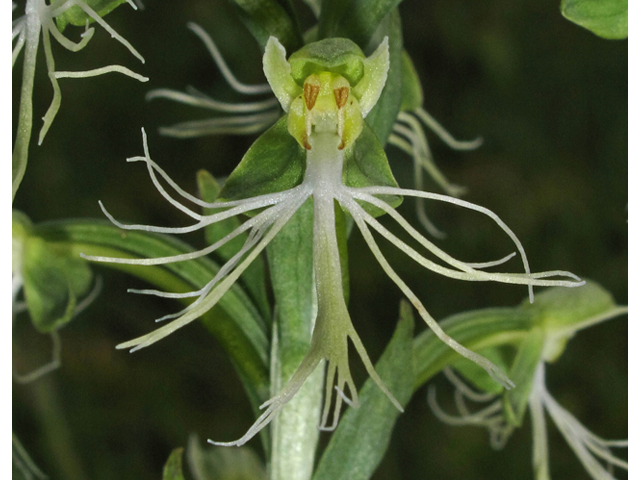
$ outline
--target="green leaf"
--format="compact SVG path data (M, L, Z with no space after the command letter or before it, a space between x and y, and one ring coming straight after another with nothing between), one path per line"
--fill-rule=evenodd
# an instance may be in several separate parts
M265 323L250 299L239 285L234 285L220 300L217 305L201 317L204 325L217 339L229 355L240 376L255 411L270 396L268 373L268 343ZM127 258L160 257L175 255L193 251L192 247L170 236L138 232L126 232L106 222L85 220L75 221L53 222L39 225L35 228L35 234L58 248L65 249L77 257L81 253L89 255ZM166 291L183 292L201 288L219 271L219 266L209 258L203 257L195 260L158 266L142 266L102 263L102 266L126 272L149 282L158 288Z
M402 0L323 0L319 22L319 38L344 37L351 39L364 49L369 43L375 31L388 14L396 8Z
M284 116L256 140L230 175L224 185L220 194L220 200L234 200L287 190L296 186L302 182L306 168L306 152L287 131L287 117Z
M402 56L403 46L401 22L397 8L388 14L375 32L368 47L363 50L368 54L380 44L385 36L389 36L389 69L386 82L379 99L367 116L365 120L372 128L382 145L385 145L399 113L403 95L402 64Z
M561 11L563 16L569 20L591 31L598 36L608 39L623 39L628 37L628 0L562 0L561 5Z
M520 344L515 359L509 372L509 377L516 386L511 389L504 392L503 399L505 416L509 424L520 427L528 406L528 402L536 370L542 359L542 355L545 339L545 334L543 330L539 328L534 328L525 338Z
M267 247L271 278L276 305L275 310L274 333L272 344L272 394L276 395L292 376L309 350L314 318L313 255L313 202L309 198ZM303 480L311 477L319 432L317 427L319 423L324 371L320 366L309 377L297 393L274 420L272 425L271 480L295 478Z
M185 480L182 469L182 456L184 448L180 447L173 450L170 455L163 469L163 473L162 480Z
M380 462L388 446L395 421L400 413L372 380L368 379L359 394L361 405L359 409L351 408L345 413L322 456L313 480L364 480L370 478ZM406 301L402 301L400 307L400 319L394 335L376 365L376 371L394 396L404 407L412 396L415 378L412 349L414 322L410 306Z
M289 53L302 47L303 43L302 34L293 8L289 0L230 0L235 7L239 17L260 45L264 49L270 36L275 36Z
M93 275L86 261L73 254L69 248L52 244L36 236L31 236L25 239L23 248L22 269L24 293L29 313L34 326L40 333L47 333L59 329L73 318L79 301L90 292L93 279Z
M71 24L75 26L84 26L87 22L92 23L96 21L78 6L73 6L66 10L60 15L55 18L59 32L63 32L68 24ZM100 17L104 17L121 4L126 3L127 0L83 0L86 5L97 13Z
M353 145L345 150L343 173L343 184L352 187L385 186L398 187L391 171L387 157L381 144L370 126L364 122L362 132ZM380 198L390 205L395 208L401 204L403 197L392 195L381 195ZM382 215L383 211L362 201L361 206L374 216Z
M248 292L261 312L263 318L270 319L271 313L266 286L265 268L263 258L259 257L246 269L241 276ZM241 225L237 217L231 217L224 220L210 224L205 229L205 240L210 245L220 240ZM220 192L219 185L213 176L205 170L200 170L197 174L197 183L202 200L211 203L217 199ZM235 255L241 248L249 234L243 233L216 250L218 257L226 261ZM219 209L204 209L203 213L206 215L221 211Z
M401 55L402 63L402 94L401 111L414 111L422 107L424 99L422 87L414 65L406 50L403 50Z

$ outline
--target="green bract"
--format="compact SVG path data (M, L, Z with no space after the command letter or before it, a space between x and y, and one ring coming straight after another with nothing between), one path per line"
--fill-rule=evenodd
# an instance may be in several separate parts
M522 425L523 419L526 412L534 380L536 370L539 365L545 342L545 334L543 330L539 328L534 328L522 341L519 346L511 367L509 375L517 386L509 391L505 391L503 396L505 417L508 424L518 427Z
M295 187L302 182L306 168L306 155L304 150L287 131L286 117L283 117L251 146L239 164L229 176L220 193L219 201L237 200L286 190ZM367 124L353 146L346 150L343 172L343 184L353 187L380 186L398 187L391 171L384 149L371 129ZM400 205L402 198L397 195L383 195L383 199L394 208ZM377 216L382 213L379 209L366 205L366 209Z
M514 335L514 342L517 346L515 356L503 348L493 347L483 349L479 351L499 365L507 366L509 361L510 378L519 386L508 393L512 396L532 381L536 365L541 361L552 362L558 359L566 346L567 341L579 331L616 316L626 311L626 307L618 307L611 294L595 282L589 281L579 289L551 288L537 295L534 304L525 299L521 305L513 309L503 309L502 315L512 317L514 321L526 328L526 333ZM503 389L487 388L489 379L484 371L476 366L467 362L463 368L457 361L454 366L466 379L482 390L498 393ZM489 314L486 318L478 317L475 321L479 327L491 318Z
M177 448L172 451L164 466L162 480L185 480L184 471L188 470L183 465L183 455L191 475L186 478L197 480L266 480L267 476L258 456L248 446L234 449L202 447L195 434L190 434L187 448Z
M402 96L401 111L414 111L419 109L423 106L424 97L421 84L419 78L412 61L407 52L403 49L402 56Z
M383 148L372 129L365 122L363 130L353 146L345 152L345 158L343 170L343 183L348 186L353 187L383 186L398 187L389 165L388 160ZM395 209L402 203L402 197L398 195L383 195L379 197ZM364 209L375 216L383 214L381 210L367 204L363 204Z
M162 480L185 480L184 478L182 466L182 456L185 448L175 448L171 453L170 457L165 464L163 469Z
M236 200L271 193L287 190L301 183L306 169L305 152L287 131L287 117L282 117L279 121L256 140L230 175L224 185L220 193L220 201Z

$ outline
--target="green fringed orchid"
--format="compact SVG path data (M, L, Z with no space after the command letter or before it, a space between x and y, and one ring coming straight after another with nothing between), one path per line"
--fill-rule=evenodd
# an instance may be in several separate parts
M372 229L425 268L451 278L470 281L490 281L526 285L533 301L533 286L579 286L584 283L573 274L561 271L531 273L523 247L514 234L494 213L482 207L448 196L401 188L395 182L382 146L367 121L367 115L377 103L386 81L389 67L389 49L386 37L368 58L354 42L341 38L331 38L308 44L287 58L285 49L274 36L267 43L263 60L264 71L270 86L285 114L256 141L227 180L216 203L205 202L181 189L151 158L143 131L144 154L128 161L145 163L154 185L169 202L194 220L193 224L179 228L121 224L101 206L112 222L124 229L177 234L191 232L231 217L247 215L248 219L225 237L197 252L171 257L134 260L102 257L85 257L91 260L142 265L156 265L187 260L209 254L239 235L248 233L245 243L208 284L198 291L182 294L147 290L142 292L170 298L194 297L195 301L183 310L163 317L172 321L153 332L117 346L136 350L147 347L198 318L215 305L304 203L313 203L313 260L317 301L317 312L309 350L292 377L277 394L261 406L265 410L242 438L221 445L243 445L269 423L296 394L304 382L324 359L327 363L324 406L320 424L320 429L333 429L337 424L342 402L358 407L358 393L349 369L348 340L352 342L369 375L398 409L403 409L379 377L351 321L344 294L336 218L344 213L352 219L380 266L401 290L435 334L452 349L479 365L505 388L513 386L507 375L486 358L465 348L444 332L412 291L395 272L380 250L372 234ZM395 210L405 196L446 202L487 215L512 239L523 263L524 273L492 273L483 269L501 264L513 257L514 253L494 262L466 263L452 257L437 247L414 228ZM407 244L379 222L375 216L388 214L418 244L415 248ZM203 215L171 197L160 181L160 177L184 200L203 208L218 209L217 213ZM442 263L427 258L419 249L427 250ZM334 389L336 393L332 416L331 409Z

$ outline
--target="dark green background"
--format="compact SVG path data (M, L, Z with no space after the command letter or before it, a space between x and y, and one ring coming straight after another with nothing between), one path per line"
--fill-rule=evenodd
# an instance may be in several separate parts
M428 135L436 160L449 179L470 189L464 198L492 209L513 229L525 245L533 270L565 269L601 283L623 305L627 300L627 41L606 41L562 18L557 1L405 0L401 5L406 47L423 82L426 109L460 139L485 138L484 146L471 153L454 153L432 135ZM185 26L193 20L209 31L240 80L263 83L258 45L222 1L145 2L146 10L136 13L124 4L106 19L140 51L147 61L143 66L99 28L86 50L73 54L53 46L59 70L77 70L119 63L151 78L146 85L116 74L85 80L61 79L62 107L42 147L32 146L27 172L14 204L36 222L75 217L101 218L98 199L122 221L172 226L185 225L189 220L173 209L154 190L142 164L127 164L124 158L142 154L140 127L146 127L152 156L182 187L195 191L195 171L204 167L217 176L227 176L254 138L229 136L182 140L159 137L157 127L213 115L159 99L147 104L143 94L153 88L166 87L183 90L188 83L220 99L241 100L223 81L199 40ZM13 385L13 429L36 462L52 479L157 479L172 448L185 445L189 432L221 441L239 437L254 420L240 384L224 353L199 324L193 324L150 348L131 355L114 349L116 344L154 329L153 319L181 308L175 303L126 294L126 288L141 286L135 279L97 268L105 283L101 298L62 331L62 368L29 386ZM397 425L391 447L375 479L532 479L530 422L514 435L503 451L491 451L484 430L444 426L429 412L424 388L417 393ZM548 387L555 397L591 430L606 438L627 438L627 342L626 317L578 334L558 364L548 367ZM376 264L360 236L351 238L351 311L355 326L373 358L379 356L394 327L401 294ZM468 309L515 305L526 296L526 288L485 283L463 283L423 271L385 244L383 250L437 320ZM443 205L429 204L428 214L450 236L437 244L466 261L497 259L513 250L505 235L480 215ZM24 371L47 359L49 344L27 328L23 316L14 328L14 367ZM556 429L550 423L551 473L554 479L587 479L587 475ZM51 96L41 54L36 79L34 139ZM389 147L390 163L401 186L412 186L410 158ZM444 407L452 411L451 390L442 378L435 379ZM400 212L413 220L413 202L407 199ZM365 371L355 360L352 369L361 380ZM201 235L187 237L195 245L202 245ZM301 5L304 21L312 19Z

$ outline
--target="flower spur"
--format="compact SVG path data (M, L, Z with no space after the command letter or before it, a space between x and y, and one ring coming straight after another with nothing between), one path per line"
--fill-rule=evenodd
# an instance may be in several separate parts
M558 271L531 274L523 247L511 230L491 211L467 202L443 195L398 188L392 176L382 147L364 118L376 103L385 84L389 61L387 40L367 59L355 44L345 39L330 39L308 45L287 59L285 49L273 36L267 44L263 60L265 73L276 97L287 114L257 140L225 183L218 202L207 203L181 189L151 158L143 132L144 155L127 160L145 163L155 187L174 206L196 221L193 225L177 228L121 224L100 205L111 222L124 229L177 234L191 232L230 217L245 214L254 215L219 241L197 252L171 257L143 259L125 259L85 256L88 260L138 265L157 265L196 258L210 253L239 235L248 232L245 243L208 284L198 291L182 294L146 290L137 292L172 298L197 297L195 301L178 313L162 317L173 321L151 333L119 345L134 351L152 344L199 317L216 303L307 200L313 200L313 254L318 310L309 350L295 373L280 392L261 406L266 410L242 438L221 445L242 445L268 424L294 395L323 358L328 363L324 404L320 428L331 429L336 426L347 386L352 399L347 402L358 406L358 395L348 367L348 338L352 342L369 375L397 408L403 410L378 376L351 322L344 296L336 227L335 206L339 205L352 218L381 267L409 299L423 319L439 338L457 352L481 366L497 381L509 389L512 384L506 375L487 359L467 349L446 334L429 314L418 298L396 273L384 257L372 235L371 228L425 268L448 277L471 281L491 281L527 285L532 296L532 286L579 286L583 283L571 273ZM415 230L395 209L403 195L451 203L489 216L514 242L522 258L525 273L491 273L482 269L504 263L515 254L493 262L466 263L451 257ZM383 226L374 216L386 213L422 247L442 261L444 266L427 258ZM262 155L275 149L293 154L282 161L293 165L286 174L264 165ZM222 211L203 216L172 197L159 180L164 180L180 197L200 207ZM337 390L332 425L328 425L333 389ZM278 177L269 182L260 177L260 169ZM546 279L558 275L570 278L565 280ZM301 158L302 171L295 168Z

